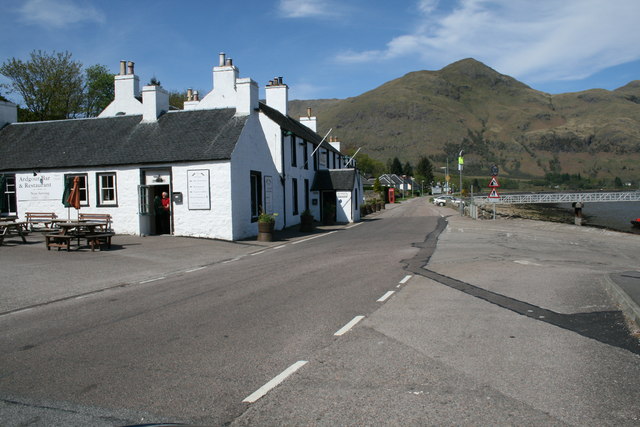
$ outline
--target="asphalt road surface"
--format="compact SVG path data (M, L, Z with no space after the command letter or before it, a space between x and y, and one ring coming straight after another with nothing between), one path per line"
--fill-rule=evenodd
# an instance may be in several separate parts
M115 425L168 422L202 425L484 425L524 424L539 425L589 424L638 425L640 414L637 408L640 359L621 318L597 283L580 283L588 274L570 264L539 269L545 261L521 256L517 231L508 236L493 223L458 219L450 209L430 206L423 200L414 200L349 228L256 251L190 271L1 316L0 370L0 414L3 425ZM477 250L488 246L481 236L490 228L501 237L493 254ZM575 327L571 315L586 311L595 313L592 324ZM607 341L598 330L602 323L598 313L610 313L615 318L603 320L616 338ZM450 250L433 253L438 233ZM535 244L526 241L527 255L551 238L546 236ZM548 278L562 276L564 271L568 278L561 287ZM451 215L457 226L447 225L441 214ZM490 270L495 261L502 263L501 274Z

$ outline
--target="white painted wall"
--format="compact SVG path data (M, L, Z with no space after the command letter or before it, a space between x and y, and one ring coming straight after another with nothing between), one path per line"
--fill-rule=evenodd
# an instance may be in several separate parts
M174 235L195 237L212 238L228 240L233 240L233 224L235 220L232 210L232 198L230 182L231 168L229 161L220 161L216 162L209 162L195 163L173 166L172 171L173 182L172 191L183 193L183 204L173 203ZM188 174L189 170L209 170L210 190L210 210L189 210L189 201Z
M35 177L31 171L27 172L16 173L16 194L18 213L21 220L26 220L25 212L53 212L63 219L76 219L79 213L90 213L111 214L113 218L113 227L117 234L139 234L138 207L138 194L137 185L140 180L140 173L138 168L131 167L129 168L106 168L90 170L41 171ZM64 174L87 173L87 182L88 206L82 206L78 212L73 208L65 208L62 202L64 187ZM117 172L117 195L118 205L114 207L97 207L97 183L96 172Z
M281 229L284 225L284 218L282 210L282 188L279 174L268 147L258 114L253 112L248 120L232 154L230 187L232 195L233 240L237 240L257 235L258 231L256 222L251 222L251 191L250 174L252 170L261 172L262 176L263 204L265 199L264 178L269 175L272 179L272 207L273 213L277 213L275 229Z

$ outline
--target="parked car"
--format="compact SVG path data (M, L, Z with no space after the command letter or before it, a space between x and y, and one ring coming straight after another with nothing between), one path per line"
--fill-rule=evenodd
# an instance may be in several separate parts
M448 203L452 203L455 206L459 206L462 201L463 204L462 200L450 195L443 195L434 198L433 201L434 204L440 206L444 206Z

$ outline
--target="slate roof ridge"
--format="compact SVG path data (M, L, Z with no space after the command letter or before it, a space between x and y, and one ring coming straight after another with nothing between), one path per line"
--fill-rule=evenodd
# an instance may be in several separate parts
M322 147L336 153L343 154L325 140L320 135L301 123L296 119L288 115L286 115L262 102L259 102L259 109L263 112L272 120L285 129L304 139L317 145L322 141Z

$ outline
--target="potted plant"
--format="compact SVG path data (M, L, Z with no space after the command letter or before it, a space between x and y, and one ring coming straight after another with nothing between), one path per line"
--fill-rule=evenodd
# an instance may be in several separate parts
M313 231L313 220L314 220L313 216L309 210L307 209L301 213L300 231L305 232L309 232Z
M273 234L275 223L275 218L278 214L276 213L270 214L263 212L261 212L258 218L258 234L257 241L273 241Z

